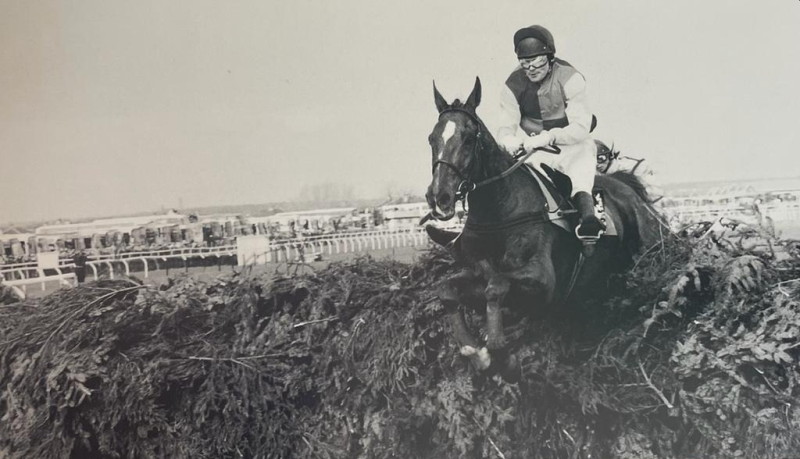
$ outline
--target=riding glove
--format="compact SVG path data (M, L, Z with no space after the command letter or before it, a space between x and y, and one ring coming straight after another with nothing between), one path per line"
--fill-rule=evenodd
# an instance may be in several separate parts
M536 135L532 136L525 139L523 145L526 152L529 152L535 149L551 145L554 143L555 139L552 133L546 130Z
M501 138L499 144L505 151L511 154L515 154L523 147L523 143L524 139L513 135L508 135Z

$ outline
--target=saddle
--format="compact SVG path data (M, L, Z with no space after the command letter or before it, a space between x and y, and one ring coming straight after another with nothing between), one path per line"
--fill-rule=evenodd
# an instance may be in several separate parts
M577 210L569 198L572 193L572 184L568 176L545 165L540 164L547 176L529 164L525 163L523 168L539 186L546 199L544 219L575 236L575 229L578 224L578 214ZM595 185L592 192L595 202L595 211L598 217L605 225L606 229L601 237L618 235L612 219L608 217L608 213L603 203L603 188ZM426 225L425 229L431 239L436 243L445 247L453 247L460 237L461 232L440 229L432 225ZM422 226L430 217L430 213L418 223Z
M545 174L531 165L526 163L524 168L539 185L546 199L546 208L551 222L571 234L575 234L575 228L578 223L577 210L569 198L572 194L572 183L568 176L544 164L540 165ZM609 211L604 204L604 191L602 187L595 184L592 190L595 206L595 213L607 228L601 236L617 236L618 234L613 222L613 219L609 218Z

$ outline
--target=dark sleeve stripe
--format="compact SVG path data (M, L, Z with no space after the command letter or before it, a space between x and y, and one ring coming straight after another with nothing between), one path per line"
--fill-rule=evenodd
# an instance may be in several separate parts
M543 129L548 130L555 128L562 128L567 127L569 123L567 117L563 117L558 119L548 120L543 120Z

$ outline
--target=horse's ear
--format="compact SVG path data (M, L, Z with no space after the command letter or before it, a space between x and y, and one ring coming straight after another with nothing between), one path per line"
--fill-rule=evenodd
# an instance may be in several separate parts
M433 85L434 95L436 108L440 113L448 107L447 103L436 87L434 80Z
M481 96L481 86L480 79L476 76L475 85L473 89L466 102L466 105L474 109L480 104Z

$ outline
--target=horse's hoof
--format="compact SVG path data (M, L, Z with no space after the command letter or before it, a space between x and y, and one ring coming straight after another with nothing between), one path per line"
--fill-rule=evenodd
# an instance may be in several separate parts
M466 345L461 347L460 351L462 355L469 357L472 362L478 370L487 370L491 365L491 357L487 348L485 347L478 349L472 346Z
M488 369L491 365L491 357L489 352L486 347L482 347L482 348L478 350L477 358L479 365L479 370L484 370Z

